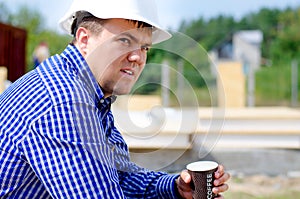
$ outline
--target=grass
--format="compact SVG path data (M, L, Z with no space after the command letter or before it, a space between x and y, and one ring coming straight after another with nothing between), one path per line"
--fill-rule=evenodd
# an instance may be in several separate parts
M290 64L283 64L269 67L263 67L255 73L256 81L256 86L255 90L256 102L257 105L289 105L291 100L291 68ZM300 74L300 70L298 70L298 91L299 89L300 80L299 76ZM299 96L299 91L298 94Z

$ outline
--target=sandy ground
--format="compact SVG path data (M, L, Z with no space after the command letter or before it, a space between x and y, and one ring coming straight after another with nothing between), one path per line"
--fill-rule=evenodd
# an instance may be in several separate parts
M229 184L230 188L228 192L231 193L238 193L238 192L247 194L248 195L255 197L266 196L270 195L279 194L289 191L297 191L299 194L296 198L300 198L300 180L300 176L295 177L279 176L272 177L264 175L255 175L251 176L232 176L228 184Z

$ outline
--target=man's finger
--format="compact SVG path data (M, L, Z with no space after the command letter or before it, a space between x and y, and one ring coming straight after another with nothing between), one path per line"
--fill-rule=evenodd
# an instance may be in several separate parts
M183 180L185 184L189 184L191 181L191 175L186 171L188 170L183 170L185 171L182 171L180 175L180 179L182 179Z

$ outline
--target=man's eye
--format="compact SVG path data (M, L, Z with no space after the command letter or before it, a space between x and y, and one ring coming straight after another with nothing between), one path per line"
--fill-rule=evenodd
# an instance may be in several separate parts
M120 41L125 44L128 45L130 45L130 40L126 38L121 38Z
M140 48L144 51L148 52L150 49L150 47L148 46L143 46Z

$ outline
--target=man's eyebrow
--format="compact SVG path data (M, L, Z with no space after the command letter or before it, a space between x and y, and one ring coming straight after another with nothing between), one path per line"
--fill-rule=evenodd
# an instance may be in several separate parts
M124 35L128 37L134 41L134 42L138 43L139 42L137 38L131 34L127 32L124 32L120 34L120 36ZM150 43L146 43L142 45L145 46L151 47L153 45Z

